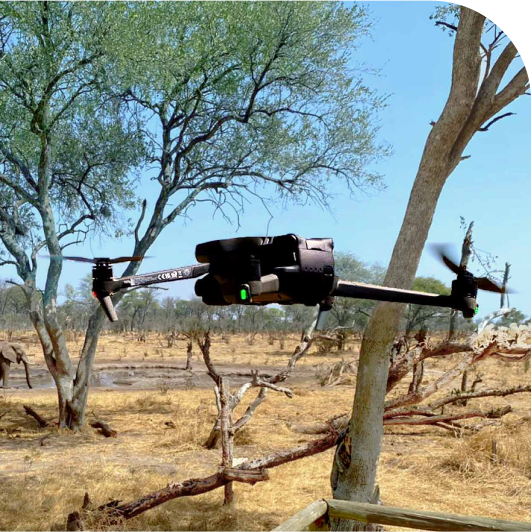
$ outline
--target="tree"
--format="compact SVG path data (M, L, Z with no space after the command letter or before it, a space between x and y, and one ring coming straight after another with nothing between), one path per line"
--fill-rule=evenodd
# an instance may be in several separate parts
M132 206L130 169L141 160L143 149L136 123L125 118L116 101L102 95L108 72L104 57L109 35L113 34L116 21L106 4L44 2L6 3L0 6L0 237L6 257L0 263L15 266L26 300L31 320L37 332L47 364L57 387L59 399L59 426L72 427L71 402L76 384L71 361L57 314L57 297L64 249L83 240L89 231L109 231L118 221L117 212ZM45 247L50 255L44 290L37 289L36 276L40 261L38 255Z
M2 329L7 329L8 340L10 340L14 329L24 329L31 326L27 315L24 295L22 291L17 287L5 282L0 282L0 321Z
M168 2L119 5L125 23L113 35L114 87L131 114L148 121L143 133L151 140L151 160L154 170L153 180L161 187L150 212L145 200L134 231L133 255L144 255L165 228L198 202L208 202L225 217L238 216L250 198L261 201L269 194L286 201L308 201L327 206L329 181L337 178L350 188L379 185L379 176L367 170L368 164L385 154L387 149L376 142L372 119L384 101L365 85L360 74L348 69L348 63L360 37L368 32L367 13L358 6L347 7L332 3L262 3L180 4ZM77 418L73 426L78 428L83 422L90 371L104 317L99 310L90 320L82 353L83 364L76 377L79 386L71 405ZM135 274L140 263L130 263L124 275Z
M513 311L505 315L498 321L497 326L500 327L510 327L513 323L517 325L523 324L527 318L525 314L519 310L513 308Z
M3 4L0 12L2 56L0 67L3 171L0 175L4 203L1 211L2 241L10 256L3 262L16 265L49 368L58 388L60 426L76 429L83 425L90 373L104 316L99 310L91 316L75 377L56 315L57 288L62 268L60 257L65 246L81 240L90 228L109 228L117 210L132 206L128 171L143 155L141 140L147 140L154 181L161 187L152 207L143 201L134 231L133 255L144 255L165 228L199 201L210 202L227 217L232 208L236 217L250 197L262 199L268 194L287 200L327 202L327 182L335 176L352 188L379 184L379 176L367 170L369 164L386 152L377 142L371 120L384 101L365 85L359 72L348 70L348 62L359 37L367 33L369 24L364 9L333 4L266 3L205 5L196 3L82 4L40 2ZM41 303L35 283L38 253L45 246L52 257ZM134 274L141 264L131 263L124 275ZM116 305L124 294L115 296Z
M499 51L505 36L481 15L465 7L456 8L459 21L457 26L441 20L438 25L443 25L455 33L450 94L440 117L433 125L425 146L402 225L385 278L385 285L407 289L411 287L432 220L438 198L447 179L464 158L463 151L477 132L487 130L504 115L497 115L508 105L529 89L529 79L524 66L501 88L502 81L510 66L517 57L516 47L510 41ZM371 317L362 342L354 404L348 435L338 447L334 461L331 482L335 498L367 502L372 499L376 472L382 437L382 419L390 356L389 350L394 339L403 313L403 306L385 303L377 306ZM332 524L336 529L350 529L354 523L337 521ZM481 38L492 40L484 43Z
M89 316L97 308L98 304L92 294L92 274L87 274L80 282L77 289L68 283L65 287L64 294L66 301L58 307L58 320L63 328L71 329L76 331L83 331L87 325Z
M136 328L139 332L144 330L147 318L151 311L154 311L160 308L155 296L153 290L149 289L143 290L134 290L126 294L121 301L119 308L120 315L122 320L128 323L130 332L133 332Z

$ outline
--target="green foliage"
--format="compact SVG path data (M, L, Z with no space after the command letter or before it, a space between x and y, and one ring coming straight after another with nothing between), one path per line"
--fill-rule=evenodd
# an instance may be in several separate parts
M9 200L0 204L5 218L17 219L24 233L13 231L15 239L23 249L31 246L31 241L42 241L43 213L48 201L57 220L56 230L59 234L85 215L84 221L76 226L78 238L82 229L109 229L123 220L118 211L132 207L134 187L131 182L130 169L140 163L144 153L142 139L138 123L125 116L117 101L110 98L107 84L109 67L104 51L109 44L107 37L117 25L106 3L42 2L9 2L0 4L1 61L0 69L0 195Z
M432 277L416 277L413 285L412 290L432 293L440 295L450 295L451 289L442 282Z
M454 26L458 25L459 20L460 4L455 4L445 3L435 7L434 13L430 16L430 20L440 21L445 22ZM449 32L450 36L454 35L454 30L449 27L444 25L440 25L442 31Z
M222 212L229 206L238 212L243 209L243 196L268 193L273 185L279 196L287 200L328 202L327 189L330 178L336 177L352 188L380 184L380 176L368 170L368 164L387 153L387 149L376 141L377 128L372 123L375 114L384 104L384 99L366 86L360 73L349 69L349 62L360 38L368 33L370 25L365 10L357 6L347 7L336 3L304 2L232 2L200 3L147 2L115 6L124 20L109 47L116 90L133 110L150 120L152 160L159 162L156 175L165 196L181 193L181 202L171 212L165 212L164 223L169 223L192 203L188 199L202 193Z
M9 330L16 328L24 328L30 325L28 314L26 308L24 295L20 287L11 285L6 283L0 282L0 328Z
M123 329L135 330L144 330L147 324L146 320L150 314L155 314L161 308L152 289L143 289L141 290L133 290L126 294L122 299L118 307L121 322L119 326Z
M87 327L89 317L92 314L99 304L92 294L92 274L87 274L81 280L77 288L69 284L66 285L63 294L65 300L58 308L58 317L65 328L73 330L80 331Z

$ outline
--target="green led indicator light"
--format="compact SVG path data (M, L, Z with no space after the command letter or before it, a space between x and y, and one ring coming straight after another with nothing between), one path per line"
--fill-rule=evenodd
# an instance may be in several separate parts
M248 294L246 289L244 288L243 287L240 291L240 297L242 301L244 301L248 299Z
M479 311L479 306L478 304L475 308L474 314L477 315Z

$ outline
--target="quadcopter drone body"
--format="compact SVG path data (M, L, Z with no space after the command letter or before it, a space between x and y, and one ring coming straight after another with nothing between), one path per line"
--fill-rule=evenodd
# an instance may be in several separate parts
M335 274L332 238L306 239L293 234L272 237L250 237L211 241L196 246L196 258L200 264L155 272L119 278L113 276L112 264L133 260L142 260L142 257L121 257L117 259L80 259L86 262L93 262L93 294L97 298L110 321L118 320L111 298L112 294L124 289L200 277L195 286L195 292L207 305L221 305L242 304L246 305L289 304L320 305L320 315L317 328L321 328L327 313L332 307L335 297L343 297L425 305L451 308L461 312L465 318L472 318L477 312L478 308L476 300L478 288L498 292L503 290L486 278L476 278L469 272L454 263L439 249L442 260L458 276L452 283L451 295L447 296L353 282L342 281ZM73 260L81 260L76 257L64 257Z

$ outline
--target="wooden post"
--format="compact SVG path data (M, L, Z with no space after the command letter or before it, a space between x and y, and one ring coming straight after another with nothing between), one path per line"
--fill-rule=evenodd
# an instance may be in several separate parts
M220 377L220 403L221 405L220 420L222 451L222 461L221 465L223 470L232 468L233 464L234 440L234 434L230 404L230 389L229 380L225 377ZM231 481L224 486L224 505L232 505L234 500L233 485Z

